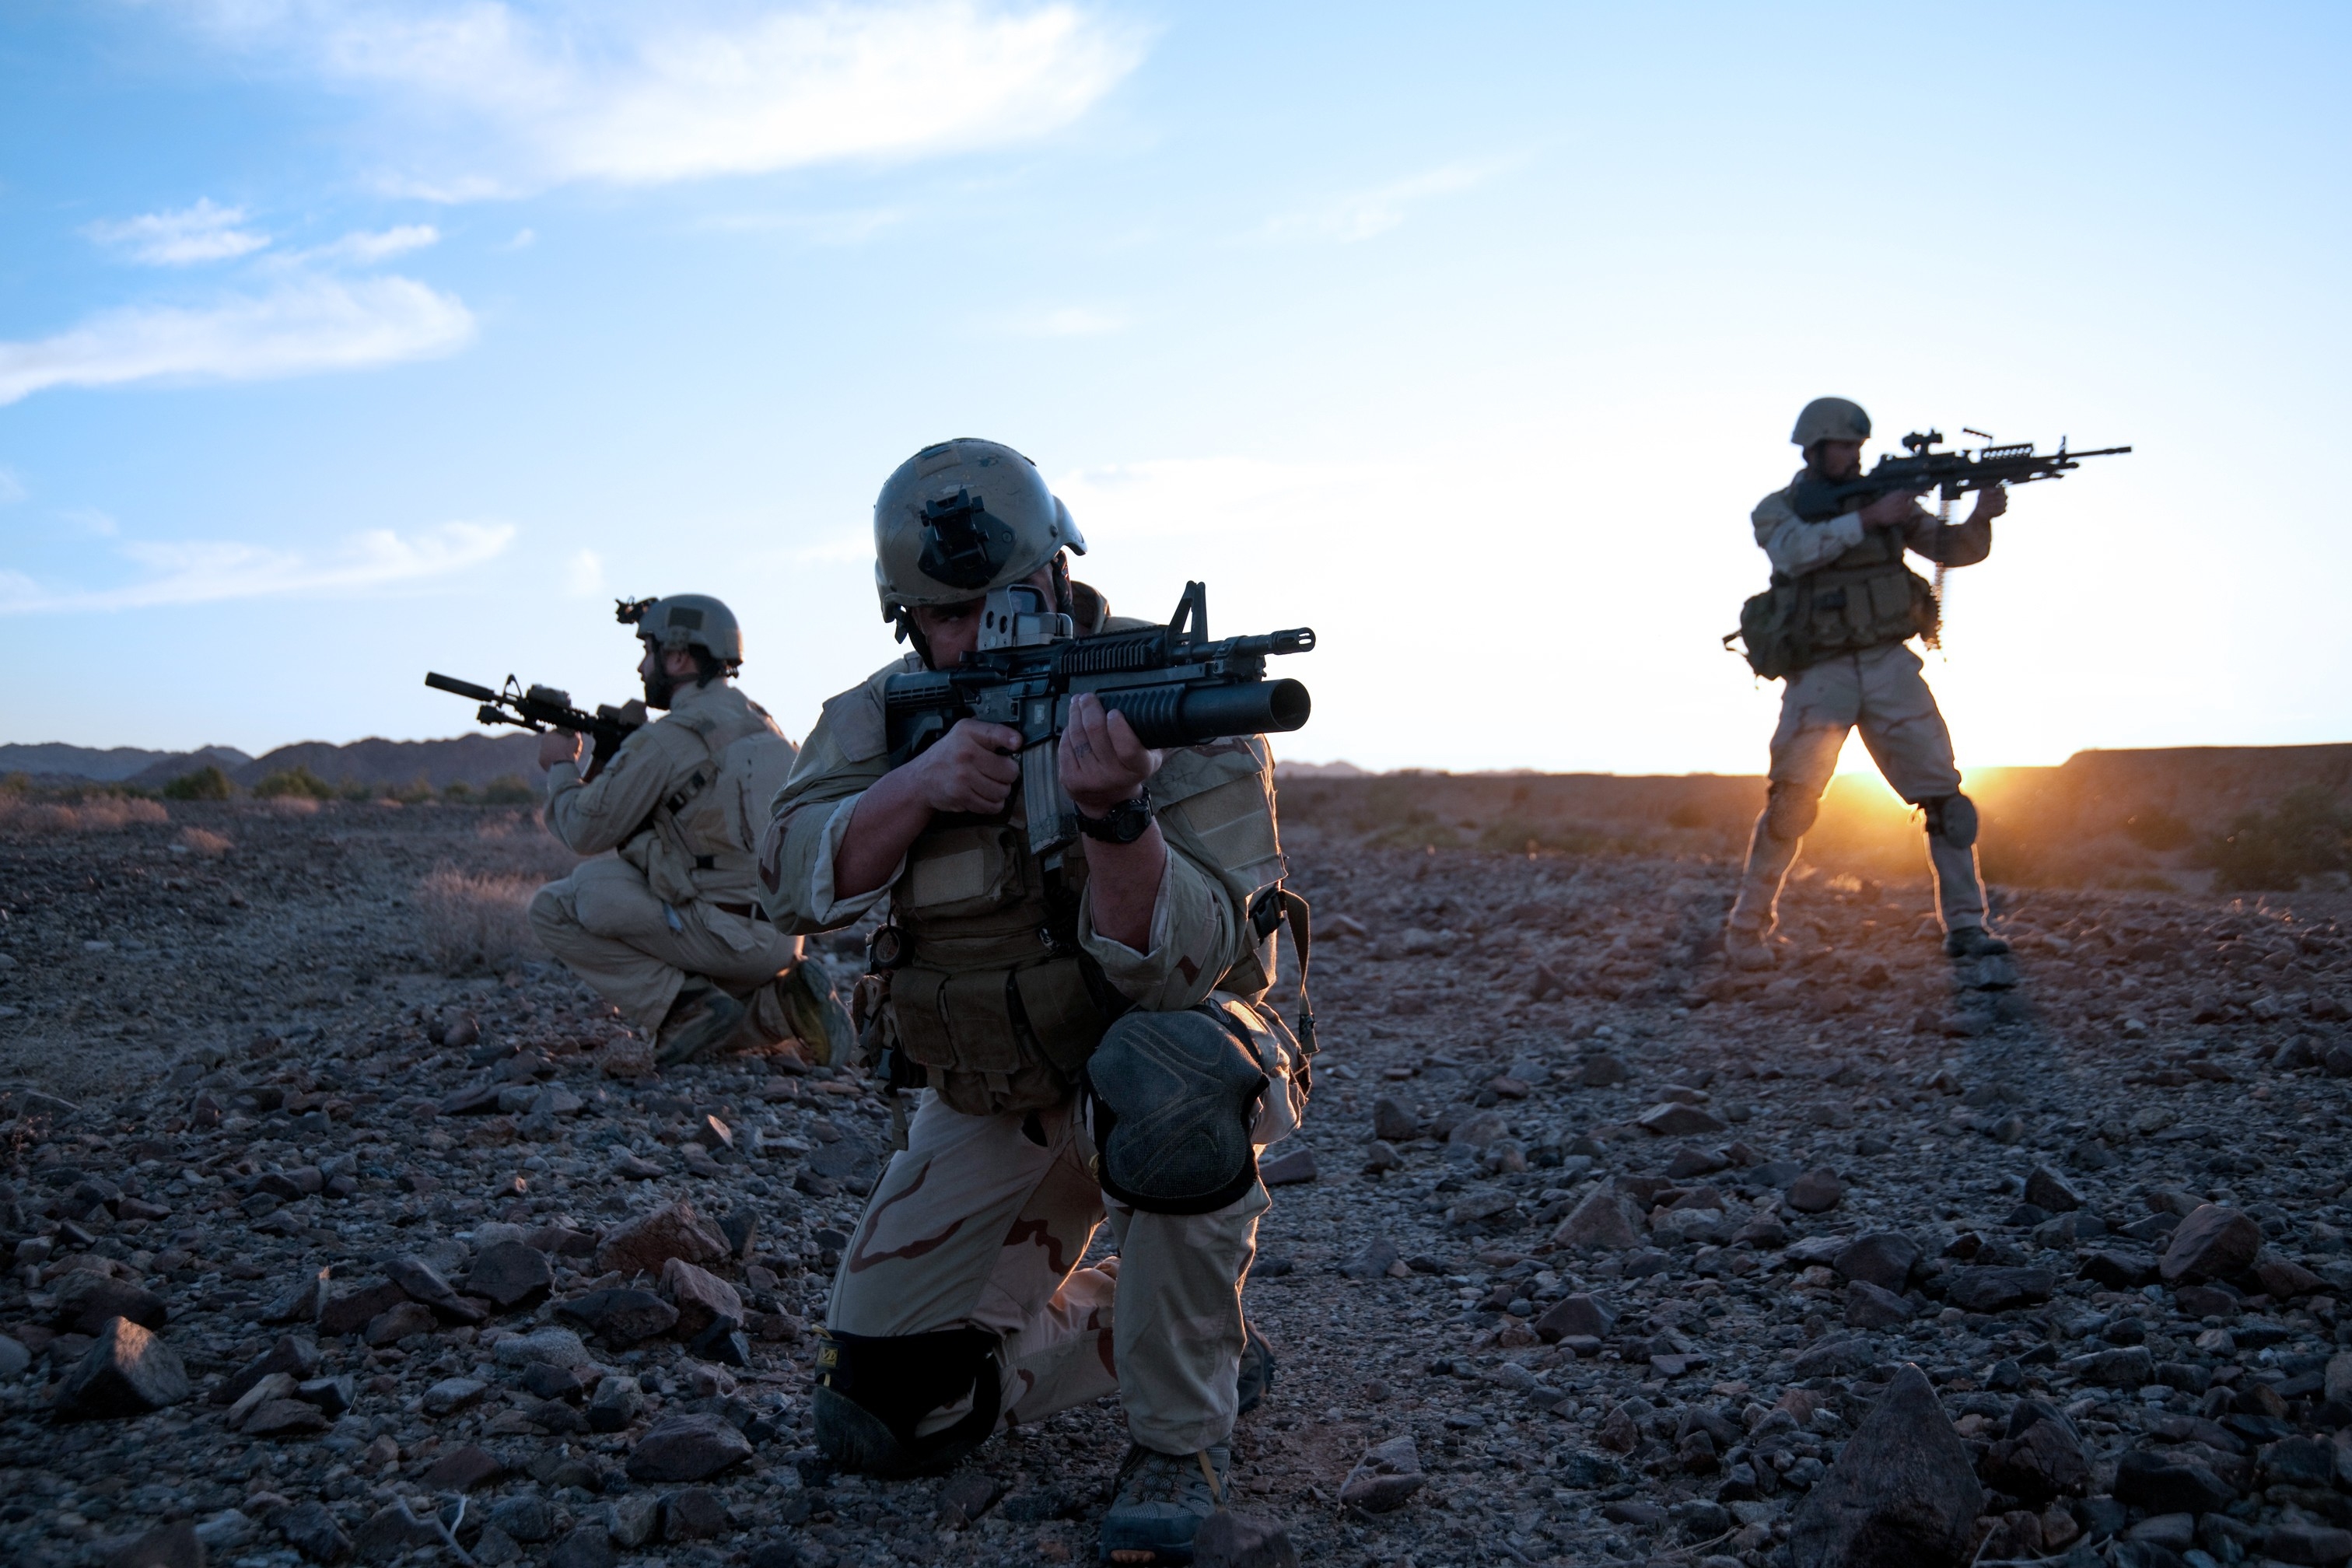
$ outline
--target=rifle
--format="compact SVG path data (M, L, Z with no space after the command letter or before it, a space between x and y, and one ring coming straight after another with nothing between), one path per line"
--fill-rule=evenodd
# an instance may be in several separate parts
M1966 491L2062 477L2087 458L2130 453L2130 447L2069 453L2063 437L2054 454L2039 454L2032 442L1986 446L1974 453L1933 451L1944 438L1939 431L1907 434L1901 439L1910 457L1883 456L1869 475L1842 481L1801 478L1793 487L1790 503L1801 520L1823 521L1864 506L1890 493L1937 489L1948 503ZM1964 430L1964 435L1983 435L1980 431Z
M890 765L897 766L919 754L961 719L973 718L1020 731L1023 787L1032 850L1043 857L1076 837L1076 811L1060 784L1057 749L1074 695L1093 691L1107 710L1123 713L1144 746L1155 748L1191 746L1226 737L1298 730L1311 714L1310 693L1297 679L1265 678L1266 657L1312 651L1316 633L1305 627L1211 643L1206 633L1206 585L1191 581L1169 625L1077 638L1068 616L1047 612L1044 595L1032 584L1016 584L986 595L979 647L950 669L899 673L886 679L885 703Z
M590 738L591 757L583 780L593 780L626 736L645 723L643 705L634 702L620 708L601 704L593 714L572 707L569 692L538 684L523 689L510 674L503 689L498 690L430 671L425 679L426 686L478 701L478 721L486 725L509 724L537 732L562 729Z

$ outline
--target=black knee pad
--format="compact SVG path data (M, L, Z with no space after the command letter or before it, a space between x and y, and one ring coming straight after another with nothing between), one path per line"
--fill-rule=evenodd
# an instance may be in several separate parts
M1145 1212L1175 1215L1202 1214L1226 1206L1250 1189L1257 1174L1250 1126L1268 1081L1243 1033L1212 1006L1179 1012L1129 1012L1113 1024L1084 1068L1101 1187L1113 1197Z
M1769 784L1764 821L1767 834L1784 844L1799 843L1817 820L1819 810L1819 795L1800 783L1776 781Z
M950 1468L989 1435L999 1413L1002 1393L996 1334L967 1326L915 1335L874 1337L825 1330L818 1360L814 1405L816 1445L828 1459L848 1470L886 1477L940 1473ZM918 1437L914 1429L925 1415L970 1394L973 1409L952 1426Z
M1922 803L1927 833L1941 839L1952 847L1964 850L1972 847L1977 840L1979 824L1979 815L1972 802L1964 794L1931 798Z

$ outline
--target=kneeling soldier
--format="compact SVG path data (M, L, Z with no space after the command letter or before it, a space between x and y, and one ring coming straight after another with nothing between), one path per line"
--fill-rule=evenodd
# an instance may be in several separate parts
M688 1061L725 1043L765 1044L797 1034L826 1059L828 1015L840 1013L820 965L802 959L800 939L775 929L754 900L753 846L767 806L798 754L764 710L731 684L742 656L738 621L723 603L707 595L679 595L637 605L646 706L665 714L630 733L592 781L583 782L578 735L557 730L541 738L539 763L549 771L546 823L573 852L596 857L536 893L529 910L532 929L548 950L654 1038L663 1065Z
M966 718L911 760L891 766L882 682L900 671L950 668L979 644L986 594L1028 583L1084 637L1144 624L1109 620L1099 595L1069 578L1066 555L1086 544L1028 458L997 443L961 439L923 449L891 475L876 505L875 527L881 608L916 651L826 704L761 844L764 902L780 925L812 932L850 924L887 898L890 921L871 947L887 995L872 1013L873 1045L919 1071L929 1087L846 1248L834 1284L815 1412L818 1446L843 1467L887 1476L943 1471L994 1431L1118 1392L1132 1438L1101 1533L1105 1562L1181 1562L1226 1487L1232 1424L1271 1378L1271 1355L1243 1319L1240 1290L1267 1200L1255 1150L1295 1128L1305 1100L1304 1052L1262 1001L1270 986L1284 893L1269 748L1256 736L1154 754L1091 694L1074 698L1057 765L1085 837L1042 858L1030 848L1015 731ZM1080 1267L1106 1214L1120 1255Z

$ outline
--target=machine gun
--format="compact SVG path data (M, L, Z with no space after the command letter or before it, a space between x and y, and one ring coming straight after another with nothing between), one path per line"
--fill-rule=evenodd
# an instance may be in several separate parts
M538 684L523 689L511 674L500 690L430 671L425 679L426 686L478 701L478 721L486 725L509 724L539 733L559 729L584 735L590 740L591 756L583 778L593 780L626 736L646 722L642 704L634 701L621 708L602 704L593 714L572 707L569 692Z
M1974 452L1937 452L1933 448L1944 439L1939 430L1907 434L1901 439L1910 457L1883 456L1869 475L1841 481L1801 478L1793 488L1790 503L1799 517L1807 521L1823 521L1864 506L1890 493L1937 490L1947 503L1969 490L2060 478L2087 458L2130 453L2130 447L2069 453L2063 437L2054 454L2037 453L2032 443L1986 446ZM1968 430L1963 435L1983 436L1981 432Z
M1191 746L1226 737L1298 730L1312 710L1308 690L1297 679L1265 678L1266 657L1312 651L1317 638L1309 627L1209 642L1203 583L1191 582L1168 626L1076 638L1069 616L1048 611L1045 595L1032 584L1016 584L987 595L978 647L951 668L892 675L885 683L887 731L893 767L919 755L961 719L973 718L1020 731L1023 787L1032 850L1043 857L1076 837L1076 810L1060 785L1057 749L1074 695L1092 691L1108 710L1123 713L1142 744L1154 748Z

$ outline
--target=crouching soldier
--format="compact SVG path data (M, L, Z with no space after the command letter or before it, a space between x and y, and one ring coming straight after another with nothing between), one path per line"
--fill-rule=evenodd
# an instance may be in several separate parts
M639 666L646 706L663 716L632 731L592 780L582 777L579 736L556 730L541 738L539 763L549 771L546 824L562 842L591 858L534 896L528 915L544 947L654 1038L661 1065L688 1062L719 1047L767 1044L796 1034L827 1060L833 1034L846 1035L846 1019L820 965L802 957L800 939L775 929L755 900L753 847L768 805L798 754L765 711L731 683L742 658L740 626L727 605L709 595L680 595L628 606L645 651Z
M995 443L961 439L923 449L889 477L875 510L881 608L915 651L828 703L776 805L760 852L763 900L780 927L811 932L847 925L887 900L888 919L869 947L887 994L873 1012L871 1045L919 1073L928 1087L843 1256L834 1285L814 1407L817 1445L842 1467L885 1476L944 1471L993 1432L1117 1392L1132 1437L1101 1532L1104 1562L1190 1562L1193 1534L1228 1487L1230 1430L1272 1376L1270 1352L1244 1323L1240 1295L1266 1197L1255 1150L1293 1129L1305 1102L1305 1057L1296 1037L1264 1006L1286 909L1268 747L1255 736L1154 754L1092 695L1074 698L1056 761L1083 837L1042 858L1030 848L1015 731L966 718L913 759L891 765L883 689L894 673L952 668L980 643L987 594L1025 583L1082 637L1127 627L1067 567L1085 542L1027 458ZM1080 1267L1106 1215L1118 1256Z

